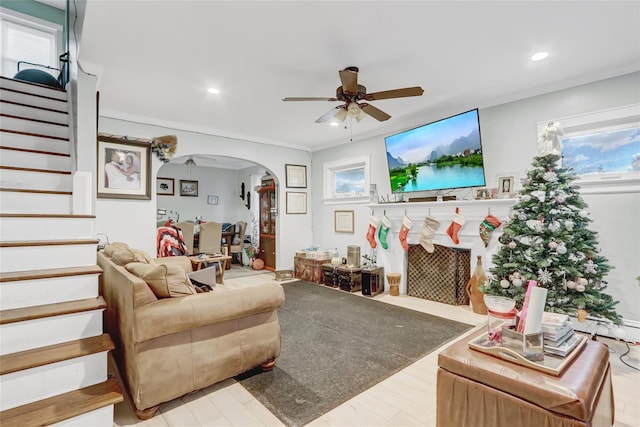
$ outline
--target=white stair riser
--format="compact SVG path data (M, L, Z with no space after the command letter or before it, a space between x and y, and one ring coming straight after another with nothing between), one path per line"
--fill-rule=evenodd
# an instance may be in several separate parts
M72 195L33 193L6 192L0 193L0 213L23 213L46 214L71 214L72 204Z
M0 283L0 307L4 310L49 304L93 298L98 296L98 286L99 274L88 274L86 275L69 276L5 282Z
M95 218L53 217L5 217L0 222L0 241L22 241L45 240L65 240L77 238L95 238Z
M107 352L103 352L21 371L0 376L0 407L2 411L68 392L100 383L105 381L107 377Z
M38 108L26 105L22 105L4 102L0 102L0 113L13 116L27 118L49 122L64 124L68 124L68 114L65 112L55 111Z
M16 189L30 189L48 191L73 191L72 175L68 174L41 172L15 170L5 170L0 171L0 187Z
M59 423L51 424L51 427L75 427L98 426L112 426L114 419L114 405L110 405L63 421Z
M19 91L36 95L43 96L60 100L67 100L67 93L63 91L53 89L41 86L34 85L27 83L14 80L0 79L0 87Z
M28 120L8 117L2 117L2 128L9 130L53 137L68 138L69 134L68 126L58 125L36 122Z
M5 272L13 272L45 269L74 267L83 266L91 266L96 264L96 257L97 245L93 244L79 244L75 245L28 246L24 247L4 247L0 248L0 271Z
M67 102L63 100L58 100L40 96L36 96L19 92L2 89L0 92L0 98L5 101L9 101L28 105L36 107L44 108L62 112L68 112Z
M29 135L18 134L6 132L0 132L1 146L22 148L57 153L68 154L70 153L69 142L65 140L60 140L42 137L36 137Z
M97 336L103 334L102 321L102 309L96 310L24 321L0 325L0 350L2 355L14 353L40 347L73 341L79 339Z
M70 156L64 155L66 156L21 151L1 149L0 152L0 165L44 170L67 171L71 171L71 160Z

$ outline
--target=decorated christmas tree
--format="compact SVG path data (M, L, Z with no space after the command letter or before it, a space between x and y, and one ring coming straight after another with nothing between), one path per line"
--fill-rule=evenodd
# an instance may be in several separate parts
M605 257L600 255L597 245L597 233L587 228L591 221L588 216L587 205L581 197L576 186L572 183L576 178L570 169L558 167L561 151L560 146L562 131L558 124L550 124L540 138L537 156L522 183L522 190L518 201L515 205L499 239L502 245L493 258L494 267L490 269L491 277L483 289L486 294L504 296L516 300L516 306L521 308L525 295L528 281L533 280L548 290L545 311L577 315L581 321L588 315L596 318L609 320L617 325L621 324L621 316L613 309L618 302L604 292L606 285L604 278L611 267Z

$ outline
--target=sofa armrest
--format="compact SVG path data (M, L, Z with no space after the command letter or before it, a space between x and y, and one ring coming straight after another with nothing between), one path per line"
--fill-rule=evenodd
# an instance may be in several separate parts
M228 290L223 290L175 298L169 298L163 299L135 310L135 318L134 339L137 344L157 337L190 330L204 326L275 310L284 303L284 291L281 285L276 283L270 283L259 286Z
M181 266L187 273L193 272L192 264L190 260L187 256L174 256L172 257L167 257L157 258L153 260L156 264L168 265L172 264Z

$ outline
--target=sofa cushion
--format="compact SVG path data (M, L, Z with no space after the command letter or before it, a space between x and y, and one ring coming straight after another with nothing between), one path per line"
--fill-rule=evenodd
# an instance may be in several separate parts
M112 254L116 251L121 249L125 249L129 247L128 244L121 242L114 242L105 246L104 250L104 254L108 257L112 257Z
M138 262L132 262L124 266L128 271L140 278L144 280L158 298L168 298L197 294L193 286L190 282L184 269L176 265L163 265L149 264Z
M119 265L123 266L132 262L139 262L149 264L153 263L151 257L144 251L138 249L130 248L120 249L114 251L111 256L113 262Z

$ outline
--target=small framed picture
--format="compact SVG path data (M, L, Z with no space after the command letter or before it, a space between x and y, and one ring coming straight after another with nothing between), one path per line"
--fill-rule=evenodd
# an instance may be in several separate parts
M490 189L484 188L479 188L477 189L476 190L476 195L475 200L480 200L491 199L491 194Z
M306 214L307 210L306 203L307 205L307 193L303 192L286 192L286 214Z
M502 176L498 178L498 198L510 198L515 192L515 176Z
M180 195L183 196L197 197L198 195L198 181L188 180L180 180Z
M306 175L306 166L300 165L285 164L286 186L288 188L307 188Z
M212 195L208 195L207 199L207 203L210 205L218 205L218 196Z
M156 195L174 195L175 190L174 189L174 178L162 178L158 177L156 181Z
M97 140L97 198L106 198L135 199L151 200L151 176L150 169L151 159L150 155L151 149L148 140L103 134L99 134Z
M335 232L342 233L354 233L354 210L335 210L334 213L334 224Z

